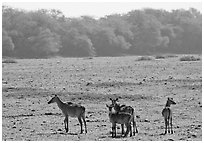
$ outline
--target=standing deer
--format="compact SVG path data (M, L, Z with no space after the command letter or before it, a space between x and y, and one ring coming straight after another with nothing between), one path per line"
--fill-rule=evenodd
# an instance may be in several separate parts
M173 134L172 123L172 112L170 108L171 103L172 104L176 104L173 100L173 98L170 98L168 97L165 107L162 111L162 116L164 117L165 123L165 133L163 134L166 134L167 133L167 129L168 127L168 132L169 134L170 132L170 128L169 124L170 122L171 128L171 134Z
M131 127L132 115L128 113L112 112L112 110L113 106L111 104L110 106L106 104L106 106L107 106L109 110L109 115L108 113L110 121L112 124L112 137L116 137L116 123L121 124L125 124L125 125L127 128L126 133L125 131L124 137L126 137L130 131L130 138L132 135L132 131Z
M138 132L135 120L134 110L131 106L121 105L120 105L116 103L118 100L118 98L114 99L110 98L111 102L112 100L112 104L113 106L115 111L117 112L128 113L132 115L133 130L133 134L134 136L137 132L138 134ZM123 135L124 133L124 126L125 125L121 124L122 132Z
M85 127L85 133L87 133L87 130L85 118L85 107L81 106L82 105L75 104L71 102L69 102L65 103L61 101L57 95L55 95L48 103L48 104L56 102L58 106L62 111L62 113L63 113L65 117L64 121L65 127L66 132L68 132L69 128L68 129L69 116L71 117L75 117L75 118L77 117L81 127L81 133L83 133L82 124L82 120L83 120Z

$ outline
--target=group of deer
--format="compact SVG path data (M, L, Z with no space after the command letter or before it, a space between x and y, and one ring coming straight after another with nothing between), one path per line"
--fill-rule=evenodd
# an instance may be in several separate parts
M110 122L112 123L112 137L116 137L116 124L121 124L122 132L122 136L123 134L125 138L130 132L130 136L132 136L132 131L131 122L133 126L133 135L138 132L135 119L135 115L133 107L124 105L117 104L118 98L114 99L110 98L110 99L112 103L109 105L106 104L107 109L108 107L109 112L108 114ZM48 103L48 104L56 102L58 106L62 111L65 117L64 121L66 133L69 129L68 128L69 116L72 117L78 118L81 128L81 133L83 133L83 125L82 120L84 123L85 129L85 133L87 133L87 130L85 118L85 107L82 106L74 103L70 102L65 103L61 101L57 95L55 95ZM165 122L165 135L167 132L167 128L169 133L170 133L170 128L169 124L170 122L171 128L171 132L173 135L172 122L172 112L170 108L171 103L172 104L176 104L173 100L173 98L168 98L167 101L165 108L162 110L162 114L164 118ZM124 124L126 127L126 131L124 134Z
M115 102L119 101L118 100L118 98L114 99L110 98L110 99L112 102L111 106L106 104L107 108L108 106L109 112L109 119L112 124L112 137L116 137L116 123L121 124L122 132L122 136L124 133L124 137L126 137L129 133L130 131L130 136L132 136L132 131L131 122L133 125L133 135L135 135L135 133L138 133L137 127L136 126L134 110L131 106L121 105ZM124 125L125 125L127 129L125 133L124 132ZM114 108L114 112L113 110Z

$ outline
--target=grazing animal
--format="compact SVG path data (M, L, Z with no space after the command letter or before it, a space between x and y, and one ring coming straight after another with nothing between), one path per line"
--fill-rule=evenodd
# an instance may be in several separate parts
M173 100L173 98L170 98L168 97L165 107L162 111L162 116L164 117L165 123L165 133L163 134L166 134L167 133L167 129L168 127L168 132L169 134L170 132L170 128L169 123L171 126L171 134L173 134L172 123L172 112L170 108L170 105L173 104L175 105L176 104Z
M68 129L69 116L72 117L78 118L79 124L80 122L81 129L81 133L83 133L82 124L82 120L83 120L85 127L85 133L87 133L87 130L85 118L85 107L82 106L74 103L70 102L65 103L61 101L57 95L55 95L48 103L48 104L56 102L58 106L62 111L62 113L63 113L65 117L64 121L65 127L66 132L68 132L69 128Z
M115 111L118 112L123 112L128 113L132 115L133 130L133 134L134 136L137 132L138 134L138 132L135 119L134 110L131 106L121 105L120 105L116 103L118 100L118 98L114 99L110 98L111 102L112 100L112 104L113 106ZM124 126L125 125L121 124L122 132L123 135L124 133Z
M124 136L125 138L129 133L130 131L130 137L132 136L132 132L131 129L132 131L131 127L132 115L128 113L112 112L112 110L113 106L111 104L110 106L106 104L106 106L107 106L109 110L109 115L108 113L110 121L112 124L112 137L116 137L116 123L121 124L126 124L124 125L128 128L127 129Z

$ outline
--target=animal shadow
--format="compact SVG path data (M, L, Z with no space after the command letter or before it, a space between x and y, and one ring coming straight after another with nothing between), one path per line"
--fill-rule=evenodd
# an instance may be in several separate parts
M74 133L68 132L70 133L63 132L59 132L59 134L66 135L78 135L78 133Z
M165 133L161 133L158 135L167 135Z
M80 135L77 133L68 133L66 134L73 135Z

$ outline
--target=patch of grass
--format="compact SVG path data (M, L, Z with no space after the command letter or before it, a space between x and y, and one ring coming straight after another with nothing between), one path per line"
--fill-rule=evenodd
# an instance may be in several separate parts
M92 101L105 102L110 101L110 98L117 98L122 99L127 101L131 101L148 100L153 100L157 98L152 96L147 95L137 94L116 94L118 95L114 94L101 94L83 92L84 93L70 93L71 92L64 94L63 92L63 95L60 92L59 94L63 99L63 100L67 100L75 102L84 101L82 102L87 101L85 102L90 101L88 102ZM69 95L67 99L67 94ZM64 98L62 96L66 97Z
M6 59L2 60L2 63L17 63L17 61L13 59Z
M191 56L184 56L180 58L180 61L200 61L201 59L199 57Z
M147 56L143 56L139 57L136 61L148 61L153 60L153 57Z

